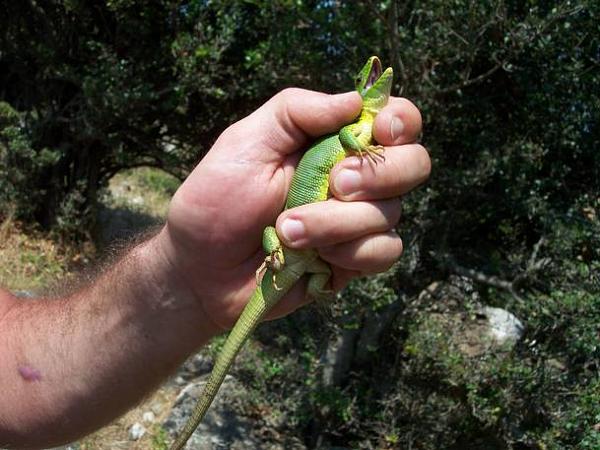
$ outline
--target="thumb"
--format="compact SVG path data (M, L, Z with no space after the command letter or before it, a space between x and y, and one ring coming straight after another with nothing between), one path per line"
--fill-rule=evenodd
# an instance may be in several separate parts
M264 143L273 150L285 154L294 152L311 138L321 136L338 130L344 125L351 122L359 113L362 103L361 99L357 92L351 92L332 95L296 88L288 88L275 95L260 108L243 120L253 122L249 125L261 132L269 141Z

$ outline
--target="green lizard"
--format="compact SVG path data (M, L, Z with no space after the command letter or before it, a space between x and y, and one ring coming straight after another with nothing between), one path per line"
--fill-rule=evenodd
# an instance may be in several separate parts
M315 249L297 250L286 248L281 244L274 227L270 226L263 231L263 247L267 255L264 262L257 271L257 286L247 304L228 337L191 416L170 449L179 450L184 446L206 413L236 356L252 332L265 315L291 288L304 275L308 275L307 295L314 298L322 298L331 294L327 287L331 272L329 266L320 259ZM377 163L377 159L383 159L383 147L373 143L372 128L376 114L387 104L394 76L391 67L382 72L381 61L373 55L360 71L355 81L357 90L364 100L361 114L355 122L342 128L338 133L323 137L310 147L302 158L293 177L285 205L286 209L325 200L329 197L329 174L335 164L348 156L355 155Z

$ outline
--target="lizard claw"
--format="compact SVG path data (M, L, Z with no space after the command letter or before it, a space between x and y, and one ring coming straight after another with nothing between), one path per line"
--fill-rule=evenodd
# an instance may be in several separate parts
M256 282L257 286L260 285L261 279L263 274L267 269L267 263L266 258L256 271L255 275L256 277Z
M372 145L367 147L365 151L367 159L377 165L379 161L385 162L384 147L380 145Z
M272 282L272 284L275 290L280 291L283 289L279 287L276 282L276 275L277 274L273 273Z
M380 145L371 145L358 151L358 155L362 163L366 158L371 164L377 165L379 161L385 162L384 147Z

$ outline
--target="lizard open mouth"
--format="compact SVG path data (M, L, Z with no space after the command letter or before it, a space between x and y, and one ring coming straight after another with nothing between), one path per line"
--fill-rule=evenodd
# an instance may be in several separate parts
M365 88L368 89L373 86L378 79L379 79L382 74L382 66L380 61L378 58L374 58L368 78L366 83Z

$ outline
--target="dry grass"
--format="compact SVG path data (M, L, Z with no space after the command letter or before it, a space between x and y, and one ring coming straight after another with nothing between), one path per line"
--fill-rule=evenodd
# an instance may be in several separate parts
M60 279L64 279L75 269L83 267L93 259L94 250L91 244L83 245L79 247L69 247L54 240L48 234L16 222L9 213L5 220L0 223L0 285L11 290L22 290L35 291L54 284ZM141 228L153 223L160 223L166 216L170 198L179 184L174 178L156 169L138 168L117 175L111 180L105 200L107 211L105 215L106 227L128 227L132 229ZM120 221L115 219L115 210L119 215Z
M46 235L34 229L27 229L21 224L15 221L9 216L0 225L0 285L12 290L22 290L35 291L41 288L55 283L57 279L62 278L68 273L70 266L84 258L80 251L62 246Z

